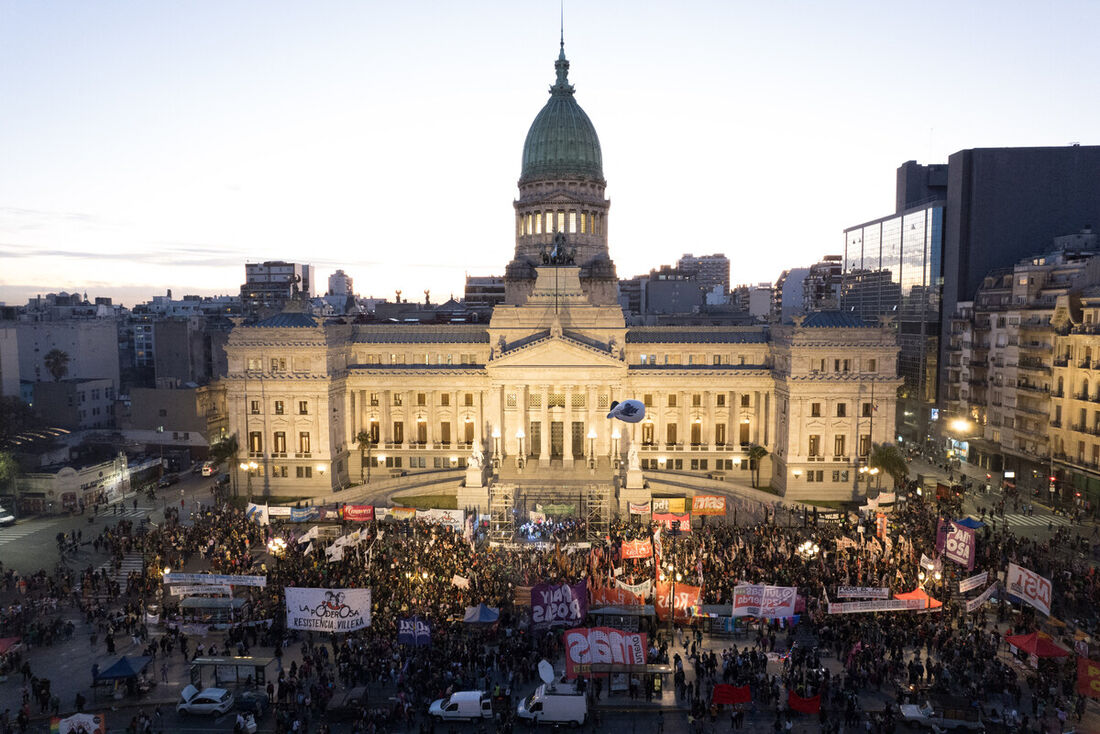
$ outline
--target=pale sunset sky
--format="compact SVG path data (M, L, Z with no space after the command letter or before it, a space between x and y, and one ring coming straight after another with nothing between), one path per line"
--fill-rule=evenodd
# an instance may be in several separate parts
M514 248L513 208L523 142L530 123L546 101L558 48L559 4L552 1L446 2L74 0L0 0L0 303L21 304L36 293L77 290L133 304L172 289L174 295L237 293L247 261L278 259L314 263L322 286L334 268L347 270L361 295L461 296L465 274L502 274ZM1100 65L1100 2L638 2L566 2L565 39L576 96L600 134L608 183L610 250L621 278L645 272L686 252L728 254L734 282L774 281L781 271L841 252L843 228L893 212L895 168L908 159L935 164L961 148L1096 144L1100 105L1095 78Z

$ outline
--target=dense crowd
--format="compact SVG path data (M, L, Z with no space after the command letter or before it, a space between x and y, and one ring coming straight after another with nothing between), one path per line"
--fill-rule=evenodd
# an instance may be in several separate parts
M899 701L948 690L980 703L988 717L1025 731L1083 705L1074 693L1072 663L1044 661L1030 673L997 654L1004 646L996 623L1010 621L1015 632L1035 630L1039 621L1030 606L1012 611L1004 598L980 612L966 614L956 583L967 571L947 563L939 578L925 577L921 556L933 557L938 518L959 516L958 499L946 503L912 502L893 512L887 534L878 538L873 521L814 522L806 515L789 515L790 528L772 522L736 525L711 519L682 533L661 532L661 569L652 558L622 558L624 541L653 539L656 526L631 519L614 521L592 548L570 542L587 528L579 517L516 527L518 544L490 545L482 528L457 529L414 520L333 526L334 535L362 527L364 537L334 562L325 557L325 539L299 542L306 527L289 524L264 527L227 504L201 508L182 523L176 507L165 508L161 523L147 529L124 519L108 526L89 542L119 565L126 554L141 551L146 567L119 584L103 571L59 569L23 576L4 570L3 588L19 592L19 603L0 608L0 637L21 636L32 646L53 644L74 634L57 607L74 605L91 628L90 645L113 653L117 636L127 635L153 658L192 657L205 652L194 630L181 622L177 598L164 594L161 570L199 568L217 573L267 575L266 587L247 587L249 610L205 653L246 654L256 647L272 648L278 671L266 687L279 731L323 731L341 691L363 685L370 692L350 715L353 732L374 732L419 726L430 701L456 690L481 688L497 694L502 728L510 727L515 691L535 681L539 659L561 659L561 630L532 629L521 590L539 583L588 581L589 590L620 581L631 586L672 572L702 587L702 604L730 604L734 585L745 582L797 587L807 603L798 620L750 624L747 637L721 650L704 650L699 618L682 621L679 639L652 618L642 618L642 629L650 634L649 662L670 664L677 697L691 708L696 728L712 723L718 711L708 704L716 684L749 685L757 710L775 711L777 728L788 719L785 691L822 698L821 729L835 732L859 719L859 693L876 689ZM980 529L975 568L997 572L1013 561L1054 581L1052 615L1094 634L1100 605L1100 581L1085 557L1064 549L1089 546L1086 537L1065 528L1046 543L1017 537L1001 526ZM369 629L337 637L284 630L283 586L372 589L372 620ZM919 585L945 605L935 613L828 615L825 601L839 585L888 587L906 593ZM432 623L432 644L414 649L397 643L398 621L415 614ZM50 707L49 682L34 677L15 654L2 663L28 680L24 699L37 698L43 711ZM480 603L501 609L500 622L488 629L462 623L464 609ZM898 712L888 706L873 725L891 731ZM152 636L147 612L155 608L163 617L160 636ZM631 679L631 692L653 693L654 679ZM828 655L843 663L843 673L832 676L820 661ZM768 674L768 654L781 656L782 671ZM268 543L277 536L287 543L270 553ZM80 538L58 538L63 551Z

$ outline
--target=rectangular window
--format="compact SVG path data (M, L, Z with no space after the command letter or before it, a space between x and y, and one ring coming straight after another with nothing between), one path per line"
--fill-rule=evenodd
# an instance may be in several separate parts
M282 371L286 370L286 358L273 358L270 360L271 368L272 372Z
M557 211L557 223L556 232L565 232L565 211Z
M815 481L815 472L811 470L807 472L806 477L807 475L807 482L811 482L811 483Z
M252 371L258 371L262 370L262 359L251 357L247 359L247 370Z
M667 407L677 407L677 394L672 393L667 396Z
M677 424L673 423L666 424L666 444L672 445L677 443Z
M598 409L602 409L605 410L609 407L610 399L609 395L605 393L598 394Z
M721 355L715 354L712 358L712 364L717 366L721 364Z
M560 393L552 392L548 394L548 399L547 403L549 408L565 408L565 393Z
M701 407L702 403L702 398L701 394L692 394L692 407Z
M535 234L542 234L542 218L541 214L535 214Z
M296 466L296 477L300 479L305 478L312 478L312 466Z
M272 469L272 476L278 478L286 478L289 476L288 471L288 467L285 465L274 465Z
M868 457L870 452L871 444L871 436L868 434L862 434L859 439L859 457Z
M872 373L877 372L877 360L872 358L867 361L867 371Z
M813 457L820 455L821 449L821 439L820 435L811 435L809 438L809 444L808 455Z
M834 457L844 457L846 453L845 448L845 435L836 435L834 438Z
M506 408L517 408L517 393L508 393L506 396Z
M309 411L308 410L308 401L299 401L298 406L298 411L300 415L307 415Z
M274 402L274 413L277 415L284 415L284 401L278 400Z
M816 402L811 404L811 417L821 417L821 403Z
M640 357L640 364L644 365L648 364L648 355L646 354L641 354Z
M872 403L870 402L862 402L862 417L872 417L873 412Z
M569 228L569 233L574 234L577 232L577 213L574 211L570 211L568 216Z
M450 406L450 394L445 392L440 394L440 406Z
M716 397L716 407L726 407L726 397L725 393L719 393Z
M587 215L582 212L579 217L580 231L583 235L586 232Z
M404 440L403 435L403 421L395 421L393 424L393 431L392 433L393 443L398 444L402 444Z
M308 454L311 452L310 447L310 432L300 432L299 435L299 446L298 444L299 453L304 454Z
M473 393L465 393L464 398L464 405L467 407L472 407L474 404L474 398Z
M440 424L440 442L445 445L450 445L451 441L451 422L444 422Z
M846 417L846 403L838 403L836 406L836 417Z
M650 446L654 445L654 424L651 422L646 422L642 424L642 434L641 441L643 446Z
M393 406L403 406L403 394L395 392L392 397L393 402Z
M643 394L643 403L645 407L653 407L653 398L652 394Z
M369 404L372 406L379 406L379 393L369 393Z
M261 454L263 450L262 440L262 436L261 432L249 432L249 452L252 454Z
M724 445L726 442L726 423L718 423L714 425L715 431L715 443L719 445Z
M286 433L281 431L279 432L275 432L273 437L274 441L273 448L273 452L277 455L286 455Z
M574 392L571 396L571 406L575 409L583 409L586 405L586 394L582 392Z
M746 407L744 408L750 407L750 398L749 394L745 393L741 395L741 407Z
M260 414L260 400L250 400L250 413L254 415ZM166 415L166 411L162 411L161 415Z
M426 393L417 393L417 403L416 401L417 406L426 406L427 402L426 397Z

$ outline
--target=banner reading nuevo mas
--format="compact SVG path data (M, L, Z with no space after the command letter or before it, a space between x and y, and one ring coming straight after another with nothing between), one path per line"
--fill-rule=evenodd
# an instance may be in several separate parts
M337 589L286 587L285 594L287 613L287 628L327 632L350 632L370 626L371 618L371 589Z
M647 636L643 633L631 633L608 627L596 627L594 628L577 628L566 631L563 638L566 652L566 676L572 678L581 673L587 674L592 672L593 666L644 666L646 662ZM606 671L602 671L594 675L606 675Z

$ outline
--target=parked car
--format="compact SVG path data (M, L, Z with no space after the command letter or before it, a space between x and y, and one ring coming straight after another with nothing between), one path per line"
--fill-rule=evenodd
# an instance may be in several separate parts
M169 487L179 482L179 475L174 473L169 473L163 475L156 485L160 488L164 488Z
M178 713L199 714L224 714L234 706L234 696L227 689L210 687L200 691L193 685L188 685L181 693L181 699L177 705L176 709Z
M923 705L905 704L900 706L902 720L909 725L927 727L935 732L952 731L984 731L984 726L978 709L971 705L967 699L947 700L945 699L934 704L927 702Z
M6 526L15 524L16 518L8 511L1 506L0 507L0 526Z
M269 699L267 695L263 690L257 689L250 689L241 691L236 694L236 709L254 714L256 718L263 718L270 705Z
M344 721L358 718L363 710L367 708L368 702L367 686L357 686L342 692L337 692L330 698L325 711L325 720L330 721Z

